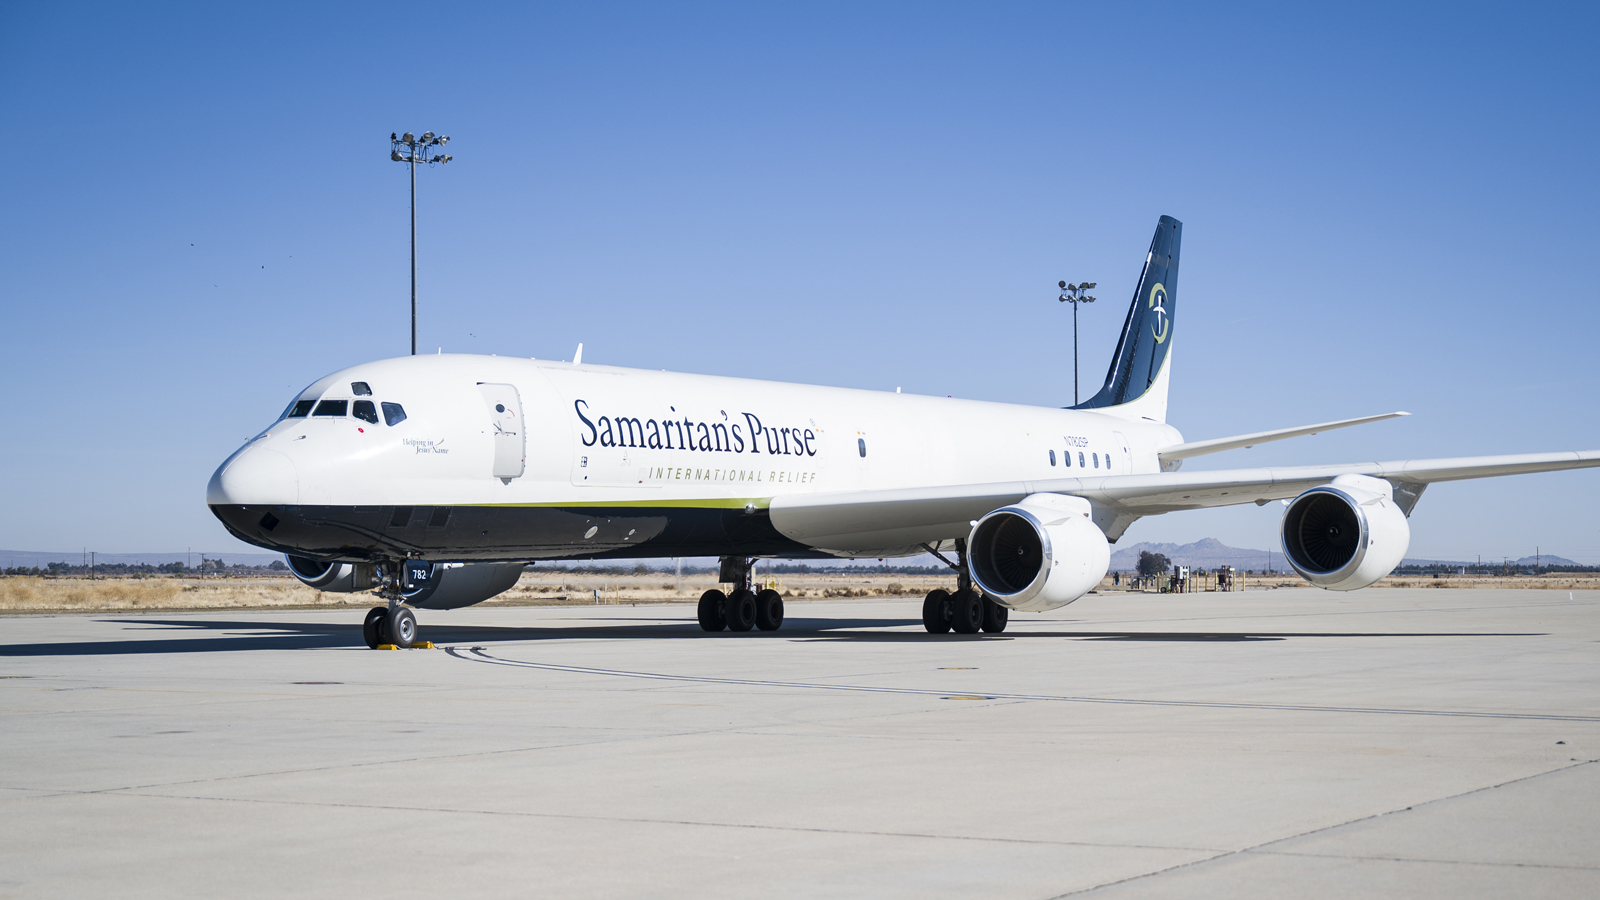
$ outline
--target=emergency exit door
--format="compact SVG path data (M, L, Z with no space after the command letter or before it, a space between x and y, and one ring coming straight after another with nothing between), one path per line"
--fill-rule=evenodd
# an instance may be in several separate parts
M492 476L508 481L524 473L526 439L519 393L511 384L479 383L478 387L485 401L491 426L488 432L493 442L494 453Z

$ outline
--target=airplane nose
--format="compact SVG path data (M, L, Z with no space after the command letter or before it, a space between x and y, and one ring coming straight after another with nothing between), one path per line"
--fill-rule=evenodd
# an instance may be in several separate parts
M288 456L275 450L249 446L216 471L208 485L206 502L211 506L234 505L298 505L298 479L296 467Z

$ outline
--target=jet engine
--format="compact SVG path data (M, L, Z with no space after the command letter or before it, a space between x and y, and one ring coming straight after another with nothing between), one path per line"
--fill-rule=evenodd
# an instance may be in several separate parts
M324 561L300 556L286 555L285 559L292 574L301 582L320 591L341 593L368 590L377 587L375 569L372 564Z
M973 579L988 597L1007 608L1024 611L1043 611L1068 605L1097 586L1109 568L1110 549L1104 533L1092 522L1090 503L1082 498L1050 493L1036 493L1015 504L988 513L973 526L968 542L968 559Z
M482 602L507 590L516 584L524 569L524 563L486 563L482 564L438 563L412 560L406 562L402 592L405 603L413 607L431 609L454 609Z
M1369 586L1393 570L1402 560L1409 545L1409 527L1406 516L1393 500L1393 487L1388 481L1364 475L1342 475L1325 485L1308 490L1291 501L1280 524L1284 555L1296 571L1312 584L1329 590L1348 591Z

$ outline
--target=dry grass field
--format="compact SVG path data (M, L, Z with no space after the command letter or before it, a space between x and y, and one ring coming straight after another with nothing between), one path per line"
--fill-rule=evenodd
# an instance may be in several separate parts
M291 578L210 578L204 579L167 577L64 578L9 576L0 579L0 611L47 611L104 610L357 605L365 605L365 596L357 594L326 594L304 586Z
M323 593L307 587L288 577L233 578L131 577L91 579L0 576L0 613L231 608L366 607L377 602L369 593ZM586 575L548 570L527 571L515 587L485 605L538 606L688 602L717 585L710 574L675 576L672 572L615 576ZM954 578L879 574L858 571L840 574L809 574L762 578L763 585L794 599L918 598L935 588L954 589ZM1391 576L1378 583L1377 587L1416 588L1600 589L1600 574L1556 574L1535 577L1425 576ZM1304 586L1305 582L1293 575L1254 576L1239 576L1245 590ZM1117 591L1109 577L1102 584L1103 591Z

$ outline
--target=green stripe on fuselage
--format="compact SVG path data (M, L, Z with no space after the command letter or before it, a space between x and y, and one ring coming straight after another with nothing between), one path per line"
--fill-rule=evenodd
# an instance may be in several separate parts
M745 509L752 505L758 509L768 509L772 498L719 498L715 499L644 500L512 503L453 504L457 508L475 507L496 508L528 507L551 508L674 508L721 509Z

